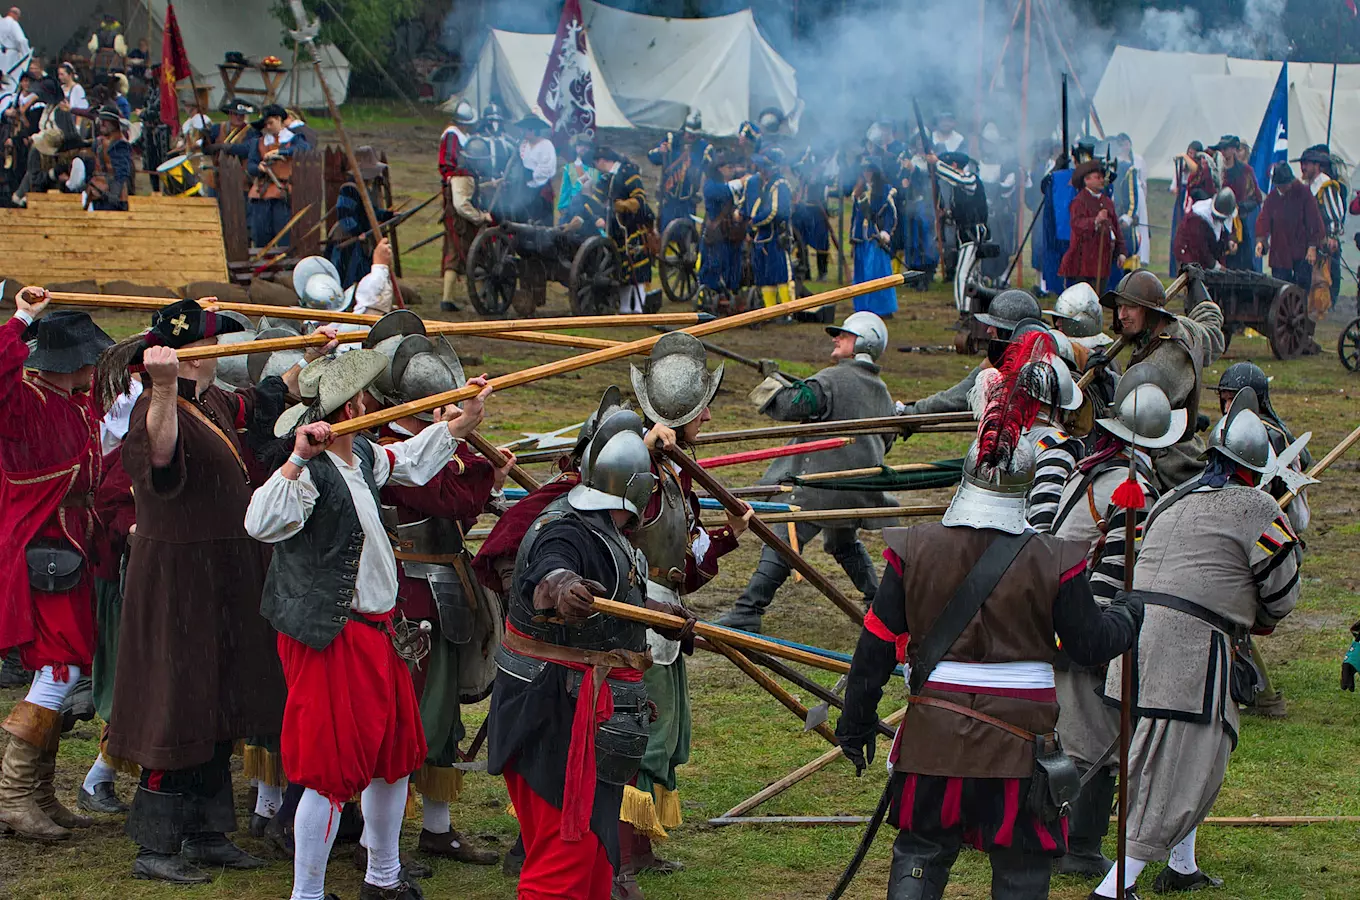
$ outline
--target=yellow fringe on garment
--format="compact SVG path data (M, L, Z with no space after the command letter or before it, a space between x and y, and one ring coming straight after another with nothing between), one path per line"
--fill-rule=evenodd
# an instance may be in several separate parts
M246 745L245 739L238 739L233 744L232 756L244 756Z
M252 779L268 786L280 788L287 787L288 782L283 770L281 755L270 751L262 747L248 744L243 749L243 774L246 779Z
M140 780L141 772L141 766L130 761L112 756L108 751L108 738L106 728L99 745L99 753L103 760L117 772Z
M420 808L416 800L415 791L413 786L408 780L408 790L404 814L404 819L413 819L420 815Z
M667 789L660 785L654 784L652 789L659 822L666 829L672 829L679 826L682 822L681 804L678 790L672 791Z
M506 814L513 818L518 819L516 810L513 803L508 803L505 810Z
M410 784L425 798L436 801L451 803L457 800L463 788L464 772L457 768L432 766L427 762L411 776Z
M643 792L632 785L625 785L619 820L631 825L637 831L650 838L657 840L666 840L668 836L657 813L657 808L653 796Z

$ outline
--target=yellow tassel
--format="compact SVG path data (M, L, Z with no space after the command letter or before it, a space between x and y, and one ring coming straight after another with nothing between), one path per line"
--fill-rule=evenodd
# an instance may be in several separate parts
M631 785L625 785L620 814L620 820L633 826L634 829L652 839L665 840L668 836L659 818L653 797Z
M281 756L263 747L249 744L244 747L243 758L243 774L246 779L252 779L269 786L282 788L287 786L288 782L283 770Z
M108 751L108 733L106 728L100 741L99 752L104 761L117 772L140 780L141 767L137 764L130 761L112 756Z
M517 814L513 803L508 803L504 812L509 816L518 819Z
M426 763L411 776L411 785L426 799L450 803L455 802L463 791L464 771L450 767L437 767Z
M409 819L413 819L420 815L420 809L416 801L414 789L408 781L408 791L404 814L404 818Z
M679 826L682 822L682 815L680 799L678 790L672 791L659 784L653 784L653 793L659 822L666 829L672 829Z

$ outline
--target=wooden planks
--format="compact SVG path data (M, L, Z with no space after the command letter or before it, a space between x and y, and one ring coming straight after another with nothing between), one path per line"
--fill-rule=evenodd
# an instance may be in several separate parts
M91 279L101 283L122 280L174 289L193 281L226 281L228 276L217 202L210 198L139 195L130 197L128 212L82 211L78 194L30 194L27 209L0 209L0 253L7 275L24 283L45 284Z

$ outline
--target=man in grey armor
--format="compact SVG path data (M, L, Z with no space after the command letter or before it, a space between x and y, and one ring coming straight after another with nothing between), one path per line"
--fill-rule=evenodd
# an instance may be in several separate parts
M884 322L872 312L857 312L849 316L841 326L826 327L833 340L832 365L807 379L787 385L769 378L751 397L759 403L761 412L781 421L823 422L894 415L893 401L881 377L877 361L886 348L888 335ZM837 560L869 606L879 585L874 566L856 531L860 528L879 529L894 521L891 510L899 504L881 490L833 491L797 485L790 501L805 510L871 507L885 507L886 517L799 523L795 531L800 547L822 532L825 549ZM775 460L760 481L770 485L787 478L825 472L881 466L895 434L862 435L840 449L815 454L793 455ZM756 571L733 607L718 620L720 624L760 632L761 619L792 567L770 547L765 547Z

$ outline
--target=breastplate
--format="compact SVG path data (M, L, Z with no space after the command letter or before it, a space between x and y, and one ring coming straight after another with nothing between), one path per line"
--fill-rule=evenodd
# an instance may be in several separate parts
M648 575L652 580L678 588L685 581L686 556L689 549L691 532L690 509L677 478L666 468L661 469L658 495L660 502L657 516L640 524L634 535L635 545L644 553L649 565Z

